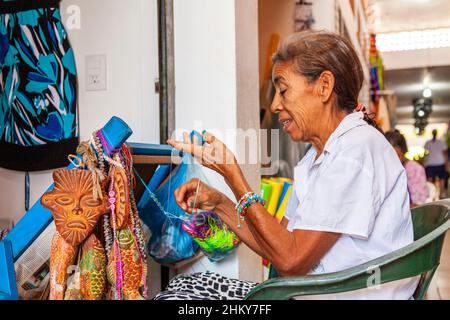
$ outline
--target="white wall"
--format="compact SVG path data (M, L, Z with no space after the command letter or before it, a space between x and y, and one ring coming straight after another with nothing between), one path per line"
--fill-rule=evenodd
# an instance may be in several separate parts
M158 70L157 45L157 15L156 0L131 0L126 1L116 0L62 0L62 12L70 5L74 4L81 7L81 30L69 30L70 39L75 52L79 82L79 96L81 138L86 139L113 115L118 116L127 122L134 132L130 140L135 141L159 143L159 110L158 97L154 92L154 78L157 78ZM107 54L107 91L85 91L85 56L93 54Z
M234 0L174 0L175 79L176 93L175 99L176 107L176 128L188 131L195 129L199 131L207 130L224 139L230 148L234 149L235 145L234 136L230 139L225 139L226 131L236 129L236 111L237 107L236 92L236 62L235 11ZM180 272L204 271L209 270L214 271L226 276L238 277L238 267L236 255L222 262L213 264L204 258L190 266L183 268ZM208 178L210 184L232 197L231 193L221 177L208 170Z
M334 1L326 0L312 0L313 6L313 16L316 23L312 26L316 29L323 29L328 30L334 32L336 31L336 9L335 11L336 6Z
M126 1L116 0L63 0L61 8L64 23L67 19L66 8L70 5L77 5L81 10L81 29L67 30L75 53L79 82L79 110L81 139L87 139L93 131L99 128L113 115L119 116L127 122L134 131L131 141L159 143L159 98L154 92L154 79L158 77L157 40L157 19L156 0L130 0ZM18 220L24 215L24 173L0 169L0 218ZM107 90L86 92L85 87L85 56L93 54L107 54ZM30 204L32 205L42 194L51 183L51 171L30 174L31 188Z

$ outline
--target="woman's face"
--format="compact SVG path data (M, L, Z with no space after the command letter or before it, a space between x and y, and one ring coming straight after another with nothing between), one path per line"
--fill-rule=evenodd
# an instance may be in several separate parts
M273 79L276 92L271 107L271 111L278 114L279 121L283 127L283 130L295 141L308 141L315 133L311 130L317 127L317 122L320 121L323 104L318 94L314 83L310 84L306 78L295 72L293 63L280 61L275 64L273 68Z

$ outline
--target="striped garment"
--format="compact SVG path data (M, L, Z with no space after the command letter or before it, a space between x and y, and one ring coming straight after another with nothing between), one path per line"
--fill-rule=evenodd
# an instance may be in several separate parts
M74 55L61 19L58 0L0 0L0 167L24 171L46 170L67 165L67 155L75 152L78 143L77 90L77 81Z

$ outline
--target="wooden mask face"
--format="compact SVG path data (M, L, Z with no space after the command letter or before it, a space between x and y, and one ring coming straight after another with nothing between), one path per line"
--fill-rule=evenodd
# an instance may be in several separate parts
M105 193L102 199L95 200L93 196L93 186L91 174L88 170L61 169L54 172L53 177L55 185L53 190L44 194L41 200L42 205L51 210L55 221L56 228L65 241L75 246L79 244L87 238L93 231L101 215L108 211L108 201Z

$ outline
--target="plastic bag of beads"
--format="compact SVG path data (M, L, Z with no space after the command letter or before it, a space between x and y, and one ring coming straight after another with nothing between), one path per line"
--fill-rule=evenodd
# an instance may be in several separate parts
M199 211L189 216L189 219L182 223L182 227L194 240L211 262L222 260L231 253L234 252L240 242L240 241L236 234L232 231L229 228L216 213L209 211Z
M159 167L148 184L146 184L146 191L141 198L138 205L138 209L142 220L151 231L151 235L148 245L149 253L157 263L172 263L192 257L198 249L198 245L182 228L182 222L188 216L177 204L174 197L174 191L184 183L193 178L197 178L206 181L200 167L189 154L184 154L181 163L174 168L174 165L163 165Z

